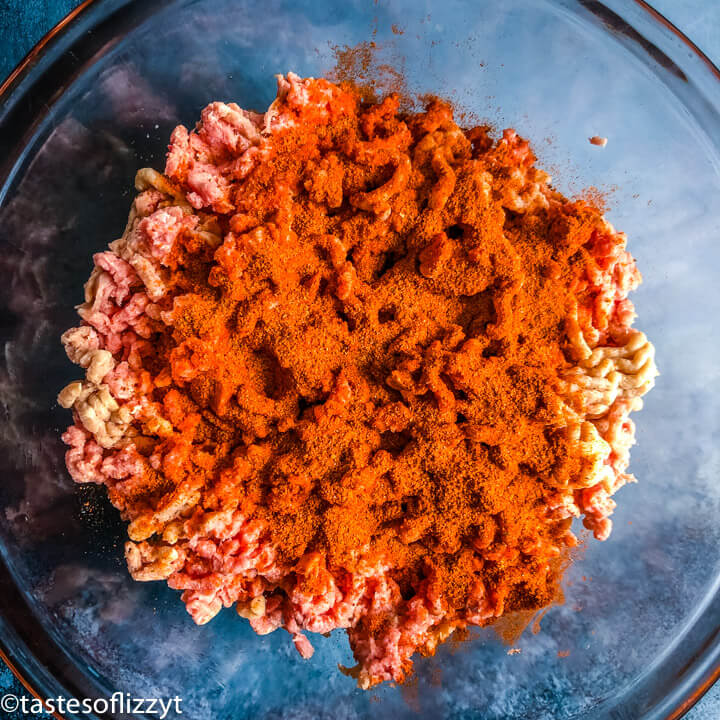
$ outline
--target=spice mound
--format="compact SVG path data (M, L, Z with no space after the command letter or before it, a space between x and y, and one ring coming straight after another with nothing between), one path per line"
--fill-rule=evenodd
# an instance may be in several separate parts
M125 557L132 576L139 581L163 580L178 591L196 624L208 623L223 607L233 607L261 635L283 627L303 658L314 652L307 636L345 627L357 664L343 670L363 688L408 677L415 653L430 654L455 631L490 624L508 612L540 610L557 599L576 517L601 541L610 535L614 492L634 478L626 472L635 429L629 416L655 381L653 347L631 324L635 315L628 294L641 280L625 241L592 205L556 193L525 140L510 129L494 140L488 127L460 128L448 103L432 98L421 113L404 110L395 95L371 102L352 87L291 74L278 78L278 97L263 115L219 102L208 105L194 131L178 126L172 134L164 173L141 169L128 223L122 236L96 255L79 314L82 322L61 338L71 360L86 369L86 377L63 388L58 402L73 410L74 423L65 433L67 467L76 482L101 484L129 526Z

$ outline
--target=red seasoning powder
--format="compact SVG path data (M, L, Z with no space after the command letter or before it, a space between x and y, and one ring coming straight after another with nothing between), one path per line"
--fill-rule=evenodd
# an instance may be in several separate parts
M75 411L75 424L66 434L68 466L76 481L102 483L129 524L128 565L136 580L164 580L179 590L196 623L208 622L223 606L235 606L260 634L284 627L304 657L313 653L305 634L346 628L358 665L348 671L364 687L408 676L415 652L429 654L456 629L488 624L509 613L536 611L556 600L568 549L577 543L569 525L578 515L600 540L610 534L613 492L633 478L625 473L634 429L627 416L656 373L643 335L629 328L634 314L627 295L640 281L624 240L587 201L570 201L552 189L526 141L509 129L495 140L484 126L460 129L447 102L431 98L422 113L400 111L398 95L368 101L353 86L291 76L279 80L278 98L264 115L216 102L205 109L195 131L174 130L164 176L145 169L124 238L99 255L80 313L85 323L64 336L70 357L88 368L88 378L63 390L61 402Z

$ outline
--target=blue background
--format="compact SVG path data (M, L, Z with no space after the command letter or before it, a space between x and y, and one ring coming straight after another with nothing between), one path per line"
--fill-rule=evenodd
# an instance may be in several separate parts
M70 11L81 3L77 0L0 0L0 78L7 76L35 43ZM720 3L715 0L654 0L653 5L692 39L716 64L720 64ZM687 716L687 720L716 720L720 715L720 684L719 682ZM10 671L0 663L0 696L7 693L18 695L25 693ZM21 714L7 715L0 712L0 720L20 720Z

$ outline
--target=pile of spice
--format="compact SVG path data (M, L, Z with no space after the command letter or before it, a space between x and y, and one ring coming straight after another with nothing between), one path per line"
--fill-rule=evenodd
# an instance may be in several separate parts
M347 670L363 688L408 676L414 653L431 654L454 630L491 623L509 612L541 610L556 599L568 549L577 543L570 524L579 515L600 541L610 534L614 492L633 477L625 473L635 430L629 416L656 377L652 346L631 324L635 313L627 295L641 280L624 240L589 203L569 200L553 190L526 141L509 129L494 141L487 127L459 128L448 103L432 98L423 112L402 111L395 94L373 102L350 85L288 75L278 79L278 97L264 115L219 102L207 106L196 129L173 131L164 175L145 168L137 176L138 191L124 235L97 256L79 313L83 323L62 336L70 359L88 369L86 377L61 391L59 403L74 410L75 423L65 434L68 469L76 481L101 483L129 525L126 558L136 580L168 580L199 625L233 604L260 635L284 627L303 656L313 654L307 635L345 627L358 665Z

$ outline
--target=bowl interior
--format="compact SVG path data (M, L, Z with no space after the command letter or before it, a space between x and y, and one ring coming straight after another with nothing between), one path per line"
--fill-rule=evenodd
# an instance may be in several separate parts
M127 32L120 22L95 55L79 67L28 131L15 170L5 183L0 208L3 279L0 306L5 355L0 392L8 416L0 432L5 451L0 498L0 550L37 623L63 651L88 690L108 696L118 689L140 697L181 697L186 718L361 718L366 717L601 718L620 708L637 718L650 709L643 678L675 653L715 595L718 577L720 484L718 373L720 294L717 283L719 154L672 82L678 76L650 53L632 51L578 3L507 0L503 3L315 0L165 2L142 12ZM604 544L591 541L569 570L565 604L546 613L540 633L525 632L514 655L489 631L467 643L442 647L436 657L417 661L417 680L401 690L390 686L363 693L337 671L337 664L353 664L343 633L313 639L317 651L311 661L302 661L283 632L259 638L229 609L203 628L194 626L175 592L161 584L133 584L121 560L125 529L96 487L75 487L64 470L61 434L69 415L55 404L56 391L77 376L58 343L61 332L75 323L74 309L91 268L91 256L122 232L132 196L134 171L149 164L161 169L169 133L178 122L192 127L205 103L220 99L263 110L275 96L273 74L292 70L301 75L322 75L335 65L337 48L374 40L376 65L390 64L402 72L410 92L434 93L453 99L468 124L484 120L527 136L559 190L572 195L593 184L609 194L609 219L627 234L645 281L634 297L641 327L656 344L660 378L640 414L631 470L640 481L619 493L613 536ZM592 134L610 138L604 150L587 143Z

